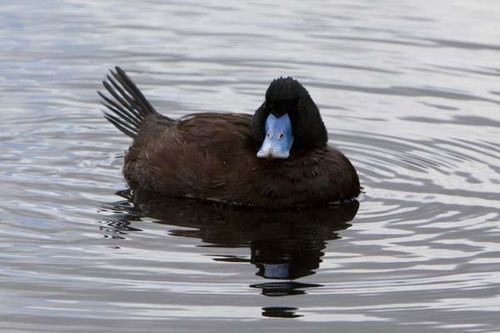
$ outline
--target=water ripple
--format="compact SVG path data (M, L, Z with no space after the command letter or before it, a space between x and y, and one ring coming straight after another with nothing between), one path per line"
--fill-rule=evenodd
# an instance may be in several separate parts
M5 331L101 331L103 326L120 332L161 331L174 326L181 331L288 330L331 330L332 322L339 331L422 332L495 332L499 324L500 218L500 170L498 64L498 5L446 2L405 4L394 1L385 5L340 2L333 6L300 2L279 3L200 3L147 1L139 4L65 0L45 7L12 2L0 9L1 70L2 118L0 125L0 278L0 320ZM158 109L175 117L198 111L251 112L262 102L264 89L273 77L290 74L300 79L320 106L331 144L345 152L359 172L364 189L358 203L325 209L274 213L244 210L177 199L132 201L120 172L124 152L130 141L102 119L95 93L107 69L115 64L126 68Z

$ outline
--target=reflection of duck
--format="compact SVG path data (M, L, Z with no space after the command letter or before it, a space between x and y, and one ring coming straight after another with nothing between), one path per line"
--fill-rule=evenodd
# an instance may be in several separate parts
M214 260L231 262L235 261L240 262L245 261L254 264L258 269L257 275L270 279L291 280L310 275L319 267L327 241L339 238L338 232L350 226L348 222L354 218L359 205L357 201L352 201L345 205L306 210L272 211L232 206L168 197L160 197L154 192L136 191L134 198L136 210L132 211L121 203L113 205L112 209L116 212L115 219L109 219L108 225L118 227L123 233L130 229L130 221L138 220L138 214L154 218L160 223L185 227L188 229L177 229L169 232L174 236L199 238L210 247L251 247L251 256L249 260L236 257L232 255L218 256ZM274 282L252 285L252 287L262 289L263 294L272 296L304 293L303 288L318 286L288 281L283 282ZM131 194L123 193L127 198L132 199Z
M266 317L283 318L298 318L303 316L295 313L298 309L297 308L287 307L264 307L262 310L262 315Z
M205 113L191 115L175 120L157 113L124 71L117 67L104 85L111 97L100 93L109 111L105 117L121 131L134 139L133 143L125 157L124 175L132 189L143 189L171 196L183 196L250 206L273 208L326 205L331 202L348 200L357 196L360 191L358 176L353 166L343 154L327 144L327 132L317 107L304 87L297 81L291 78L280 78L273 81L267 90L264 103L258 108L254 115Z

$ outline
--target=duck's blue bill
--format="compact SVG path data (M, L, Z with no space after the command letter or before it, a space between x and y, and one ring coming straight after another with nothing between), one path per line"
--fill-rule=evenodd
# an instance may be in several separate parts
M257 154L257 158L267 158L272 159L274 158L285 159L289 157L293 141L291 122L288 113L278 118L271 114L270 114L266 121L265 127L266 135L264 141Z

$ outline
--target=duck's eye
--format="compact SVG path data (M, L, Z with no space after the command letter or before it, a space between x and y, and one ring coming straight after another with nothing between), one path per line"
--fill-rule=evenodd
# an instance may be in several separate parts
M280 133L279 137L278 137L281 142L283 140L285 136L284 133Z
M271 132L270 131L269 133L268 131L267 136L270 140L272 136Z

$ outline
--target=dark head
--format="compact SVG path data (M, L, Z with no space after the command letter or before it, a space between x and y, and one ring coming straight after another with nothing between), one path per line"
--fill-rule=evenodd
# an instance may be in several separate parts
M324 147L328 142L327 132L320 115L319 111L306 89L295 79L288 77L275 79L270 85L266 92L265 101L254 114L252 122L252 134L261 146L257 154L259 158L278 158L287 159L293 149L301 149L305 150Z

